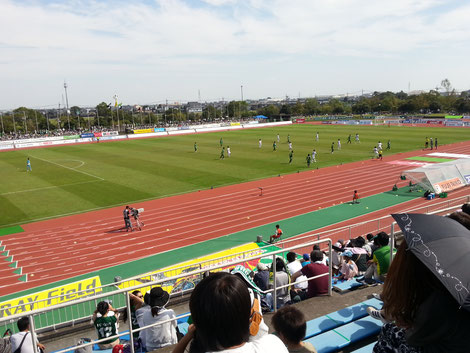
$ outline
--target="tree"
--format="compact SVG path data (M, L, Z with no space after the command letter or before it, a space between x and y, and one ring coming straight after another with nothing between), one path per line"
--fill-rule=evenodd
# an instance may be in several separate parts
M70 112L72 116L76 117L80 115L80 108L77 106L73 106L70 108Z
M96 108L97 112L100 117L106 117L111 116L111 110L109 106L104 102L102 102L96 106Z
M258 112L260 115L264 115L270 118L277 117L275 116L279 116L280 111L279 107L276 106L271 104L271 105L268 106L260 109Z
M447 94L448 96L452 90L452 86L450 82L447 78L446 78L441 81L441 85L445 90Z

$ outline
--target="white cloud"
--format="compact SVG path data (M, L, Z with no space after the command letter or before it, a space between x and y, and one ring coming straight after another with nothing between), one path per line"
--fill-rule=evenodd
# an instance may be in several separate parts
M465 58L469 51L470 29L470 5L457 3L455 8L447 7L444 0L395 0L391 2L367 0L298 0L289 2L281 0L202 0L208 5L203 6L178 0L155 0L154 4L146 2L107 2L80 0L49 3L3 0L0 4L0 73L2 77L0 93L7 107L48 104L60 100L62 79L68 78L71 96L80 104L94 104L117 91L129 102L150 102L172 97L179 99L194 99L198 88L202 88L208 98L237 97L240 82L253 82L245 88L253 97L282 95L287 92L328 93L356 90L367 85L372 89L403 89L403 76L408 77L423 70L420 54L426 55L434 82L448 76L456 87L468 88L469 74L465 67ZM447 55L447 50L458 51L458 60L451 66L439 67L439 63L454 62ZM428 81L423 72L416 83L427 89ZM387 72L381 72L379 67L386 67ZM306 72L312 77L307 79Z

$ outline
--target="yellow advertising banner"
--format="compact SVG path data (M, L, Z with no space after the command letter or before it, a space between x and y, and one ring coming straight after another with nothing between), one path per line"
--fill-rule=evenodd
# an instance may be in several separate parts
M96 276L90 278L46 290L10 300L6 301L0 303L0 318L9 316L37 309L48 307L88 296L101 292L101 289L94 289L101 286L100 276ZM59 296L59 298L54 298Z
M135 134L150 133L154 132L154 130L152 129L136 129L138 130L133 130L134 135Z
M242 124L239 122L231 122L230 125L233 126L239 126Z
M122 289L161 279L173 277L183 273L187 273L201 269L222 265L229 262L233 263L234 261L262 254L267 250L261 250L256 243L249 243L233 248L215 253L151 272L143 275L136 279L121 283L119 286ZM202 279L202 274L184 277L177 280L169 280L162 283L161 287L169 293L181 293L187 290L193 289L198 282ZM247 261L241 264L248 268L252 269L257 266L258 260L249 262ZM149 287L145 287L140 290L143 294L151 289ZM226 267L231 268L236 265L232 264Z

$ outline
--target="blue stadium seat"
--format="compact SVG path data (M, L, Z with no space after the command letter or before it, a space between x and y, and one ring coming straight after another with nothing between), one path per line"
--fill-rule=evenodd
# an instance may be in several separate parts
M352 352L350 353L372 353L373 351L373 347L375 346L376 342L374 342L370 344L363 347L359 349L355 350Z
M382 326L381 321L375 319L369 316L360 319L339 327L334 330L338 333L346 338L351 342L356 342L371 336L379 333Z
M346 339L334 331L336 330L331 330L310 338L304 341L311 343L316 349L318 353L327 353L334 352L349 345L351 343Z

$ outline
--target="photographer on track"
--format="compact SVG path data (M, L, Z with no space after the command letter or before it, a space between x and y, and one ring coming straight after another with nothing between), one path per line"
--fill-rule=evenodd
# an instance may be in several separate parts
M137 227L140 231L143 225L144 227L144 223L141 221L140 220L139 209L133 208L131 208L131 215L133 216Z

